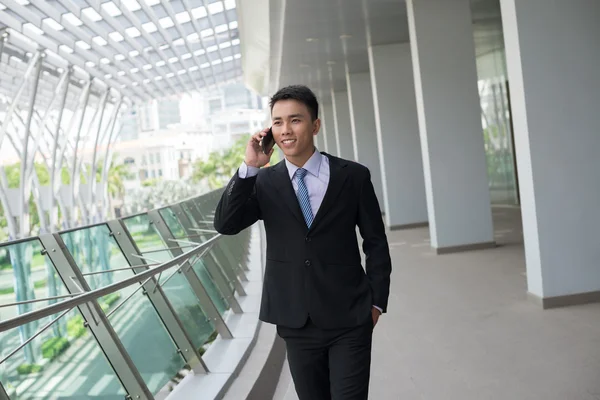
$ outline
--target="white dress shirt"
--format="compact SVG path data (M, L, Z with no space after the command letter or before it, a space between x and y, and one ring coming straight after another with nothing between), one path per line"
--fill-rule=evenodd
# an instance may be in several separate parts
M329 183L330 173L329 159L321 154L317 149L303 167L308 172L305 177L304 180L308 190L311 207L314 218L316 216L325 195ZM297 193L298 187L298 183L296 173L300 167L296 166L285 159L286 166L295 192ZM244 162L239 170L239 177L243 179L252 177L258 174L259 168L247 166Z
M308 189L310 202L313 214L313 217L315 217L324 198L330 179L330 167L328 157L322 155L316 148L315 151L303 167L307 172L304 181ZM259 168L248 166L243 162L238 171L238 176L242 179L254 177L258 174ZM301 168L293 164L285 159L286 166L295 192L297 193L298 187L296 172ZM380 307L374 306L381 312L382 310Z

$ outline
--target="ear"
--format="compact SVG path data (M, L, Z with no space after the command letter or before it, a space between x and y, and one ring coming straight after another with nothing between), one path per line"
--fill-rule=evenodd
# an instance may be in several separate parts
M313 123L313 135L317 135L320 130L321 125L321 121L318 117Z

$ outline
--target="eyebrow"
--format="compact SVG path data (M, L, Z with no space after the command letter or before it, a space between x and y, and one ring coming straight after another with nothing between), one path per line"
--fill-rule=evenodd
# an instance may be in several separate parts
M287 117L290 118L296 118L301 117L299 118L305 117L301 114L293 114ZM273 120L280 120L284 118L281 117L274 117Z

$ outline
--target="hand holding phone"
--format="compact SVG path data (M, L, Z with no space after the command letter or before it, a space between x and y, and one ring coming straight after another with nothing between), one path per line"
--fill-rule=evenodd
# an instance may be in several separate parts
M253 135L250 139L246 148L245 157L244 161L248 166L252 166L257 168L261 168L269 163L269 162L273 149L275 143L271 129L265 129Z

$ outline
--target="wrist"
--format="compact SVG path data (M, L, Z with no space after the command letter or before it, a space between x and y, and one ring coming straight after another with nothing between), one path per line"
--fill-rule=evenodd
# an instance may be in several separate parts
M249 160L244 160L244 163L249 167L258 168L260 168L263 167L256 162L248 161Z

